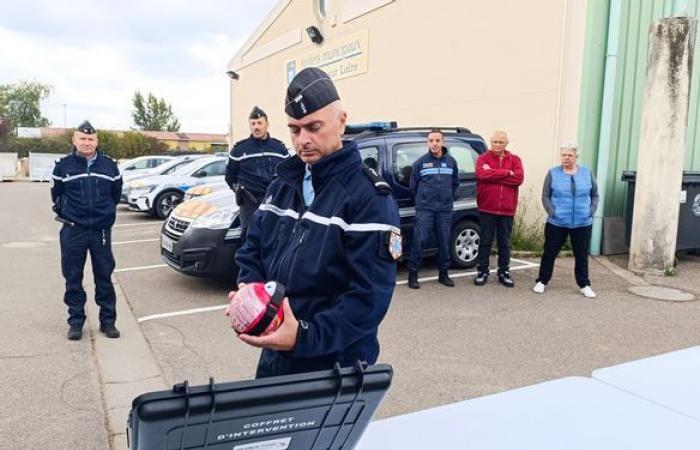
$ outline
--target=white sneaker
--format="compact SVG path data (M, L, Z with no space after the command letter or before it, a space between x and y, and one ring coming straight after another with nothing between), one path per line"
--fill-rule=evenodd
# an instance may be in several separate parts
M545 290L546 286L546 285L540 282L537 282L533 288L533 291L538 294L543 294Z
M585 297L590 298L596 298L597 296L590 286L586 286L582 288L581 287L580 291Z

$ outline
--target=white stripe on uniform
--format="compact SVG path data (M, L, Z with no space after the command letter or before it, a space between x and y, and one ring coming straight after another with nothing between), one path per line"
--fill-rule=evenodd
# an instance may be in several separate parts
M239 157L235 157L229 154L229 158L234 161L239 161L251 158L270 156L272 157L285 158L287 157L287 155L277 154L279 153L261 152L263 153L258 153L254 154L246 155Z

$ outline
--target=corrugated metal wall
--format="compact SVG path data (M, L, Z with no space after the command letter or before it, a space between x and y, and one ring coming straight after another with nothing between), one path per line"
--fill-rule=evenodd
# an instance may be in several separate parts
M621 171L636 169L642 103L649 25L660 18L671 16L675 6L683 5L688 15L696 16L700 8L700 0L623 0L620 28L620 35L610 154L608 162L607 198L605 208L605 217L622 216L624 209L626 184L620 181ZM580 116L579 137L584 153L584 162L595 168L600 129L600 109L602 94L602 83L606 54L606 41L610 0L590 0L587 22L586 53L584 57L584 68L582 104ZM700 103L699 99L700 81L700 30L696 30L696 40L694 56L695 65L691 87L688 140L685 159L685 170L700 170Z

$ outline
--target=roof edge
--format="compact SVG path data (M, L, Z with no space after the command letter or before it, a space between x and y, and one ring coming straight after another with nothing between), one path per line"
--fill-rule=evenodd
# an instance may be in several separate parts
M234 71L240 69L243 65L243 58L261 37L289 5L293 0L279 0L275 7L271 10L263 21L227 64L227 69Z

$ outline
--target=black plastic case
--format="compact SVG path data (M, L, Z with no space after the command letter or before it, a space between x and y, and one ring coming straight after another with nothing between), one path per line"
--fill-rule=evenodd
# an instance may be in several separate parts
M393 370L390 365L382 364L367 366L358 362L354 367L292 375L218 384L211 379L209 385L189 387L187 382L174 386L172 390L144 394L134 399L128 421L127 437L130 448L138 450L162 449L167 450L188 449L269 450L351 449L356 445L391 384Z

